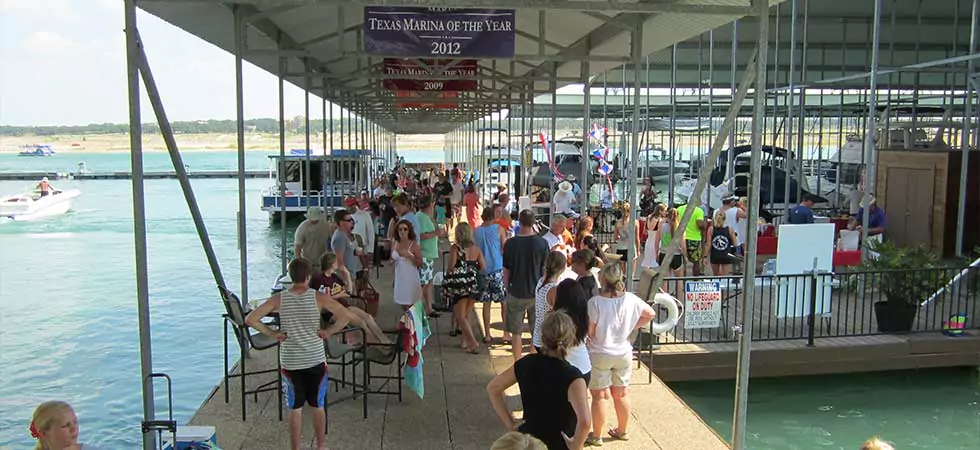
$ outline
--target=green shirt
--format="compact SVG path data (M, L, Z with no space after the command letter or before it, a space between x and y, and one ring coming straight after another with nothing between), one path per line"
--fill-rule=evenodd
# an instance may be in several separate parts
M695 207L692 214L691 219L687 226L685 233L685 239L691 241L701 241L703 238L701 229L697 226L697 221L704 220L705 216L704 210L699 207ZM677 208L679 217L683 217L684 214L688 205L683 205Z
M438 237L435 236L427 239L421 239L422 256L427 259L433 260L437 259L439 254L438 247ZM419 235L434 232L436 229L432 219L426 214L420 212L417 216L419 223Z

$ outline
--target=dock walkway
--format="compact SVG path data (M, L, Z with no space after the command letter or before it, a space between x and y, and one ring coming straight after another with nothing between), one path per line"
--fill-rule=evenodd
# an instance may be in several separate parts
M490 406L485 387L492 377L512 365L511 348L500 341L500 309L493 308L495 342L478 355L467 354L458 347L458 338L449 337L450 315L446 313L431 322L433 334L423 352L424 361L425 398L421 399L405 387L402 403L394 396L369 396L369 418L362 420L361 399L348 400L328 408L328 442L331 449L353 450L366 449L422 449L485 450L506 431ZM661 381L654 375L652 383L647 383L648 373L642 363L634 375L630 393L633 407L630 429L631 440L612 442L607 438L605 448L621 450L728 450L728 445ZM230 403L224 403L224 387L219 385L190 421L190 425L216 426L219 446L227 450L266 450L287 448L288 442L286 424L278 420L277 397L274 392L262 393L257 399L247 398L248 421L242 422L237 395L239 385L232 381ZM392 276L389 266L381 270L380 278L372 281L381 292L381 311L377 321L382 328L392 328L400 310L391 300ZM275 367L275 351L254 352L248 364L249 370ZM514 386L507 393L507 403L519 417L521 406L518 387ZM303 437L313 446L313 431L309 414L305 414ZM265 378L249 377L249 387L271 380L271 375ZM350 392L342 390L337 394L332 385L327 400ZM607 418L608 424L614 423L615 416L610 404ZM336 376L340 369L331 367L331 374ZM473 326L477 325L479 317L474 317Z

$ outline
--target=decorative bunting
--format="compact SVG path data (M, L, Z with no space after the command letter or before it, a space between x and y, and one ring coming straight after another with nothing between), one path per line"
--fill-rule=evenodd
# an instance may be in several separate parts
M611 180L611 174L613 170L613 165L607 161L609 156L610 150L604 143L609 129L595 122L588 133L591 142L597 147L591 152L591 156L599 162L597 170L601 175L605 176L612 201L615 202L615 194Z

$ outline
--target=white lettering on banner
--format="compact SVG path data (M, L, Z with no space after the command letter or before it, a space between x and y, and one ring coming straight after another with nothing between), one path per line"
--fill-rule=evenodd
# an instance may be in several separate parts
M431 54L436 55L457 55L461 54L461 45L457 42L432 42L430 44Z
M719 282L713 281L685 282L685 304L684 329L716 328L720 326L722 309L722 296Z
M504 33L513 32L512 22L508 21L488 19L478 20L418 19L409 17L393 20L369 17L367 23L369 31L401 31L431 33L470 33L497 32ZM427 38L443 39L447 40L435 40L429 43L431 55L445 55L450 56L462 54L462 44L456 40L468 40L473 38L462 36L431 36ZM428 8L433 12L451 12L459 8Z

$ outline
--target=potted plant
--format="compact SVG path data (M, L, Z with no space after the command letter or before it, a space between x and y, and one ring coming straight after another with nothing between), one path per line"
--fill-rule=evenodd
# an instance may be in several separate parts
M943 274L936 272L941 266L938 257L923 247L903 248L889 242L873 242L868 243L869 250L875 253L877 257L870 258L861 265L860 270L877 273L871 274L874 286L884 297L873 305L878 331L884 333L896 333L907 332L912 329L920 303L940 287L944 280Z

